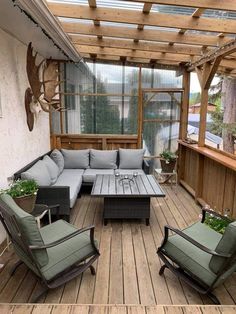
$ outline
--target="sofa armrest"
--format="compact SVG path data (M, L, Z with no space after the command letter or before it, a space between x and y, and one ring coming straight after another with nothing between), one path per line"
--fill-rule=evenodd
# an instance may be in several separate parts
M42 204L51 205L58 204L59 206L59 215L65 215L69 216L70 214L70 203L69 186L40 186L37 194L37 198L36 202ZM52 214L56 214L56 210L52 210Z
M149 174L150 172L150 167L149 162L145 159L143 159L143 163L142 167L145 173L145 174Z

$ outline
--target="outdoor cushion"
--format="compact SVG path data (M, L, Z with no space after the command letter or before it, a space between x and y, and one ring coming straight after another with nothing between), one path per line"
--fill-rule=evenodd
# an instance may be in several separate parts
M59 173L59 169L56 163L47 155L45 155L43 159L43 161L45 164L49 173L51 180L51 184L54 184L56 181L58 177Z
M85 257L89 256L94 250L91 244L90 239L89 232L85 232L74 237L56 246L47 249L48 256L49 260L48 264L44 266L41 270L46 279L49 280L72 265L77 262L83 261ZM47 244L56 241L74 232L78 229L70 224L62 220L59 220L50 225L50 224L40 229L41 235L46 245Z
M117 159L117 151L115 150L99 150L91 149L90 152L90 167L94 169L116 169L117 167L116 163Z
M45 163L41 160L39 160L30 168L26 171L21 173L21 179L24 179L29 180L34 179L40 187L41 186L50 186L51 184L51 178Z
M124 149L120 148L119 151L119 168L122 169L142 169L143 158L145 150L143 149Z
M75 203L82 184L82 175L84 171L83 169L64 169L60 176L58 178L56 182L53 186L69 186L70 188L70 208L72 208L73 207Z
M235 252L236 250L236 221L231 223L227 226L225 231L223 235L216 248L216 252L219 253L231 254ZM218 273L218 272L223 264L226 260L226 258L215 256L214 255L211 259L210 264L209 263L210 268L214 273Z
M134 175L132 174L137 173L139 175L145 175L144 171L141 169L118 169L114 172L116 173L117 172L121 175Z
M114 175L114 170L112 169L86 169L83 175L83 182L89 183L94 182L97 174L104 175Z
M72 150L62 149L61 151L64 157L65 165L64 167L67 169L85 169L89 167L89 149L81 150Z
M35 218L31 215L20 208L14 201L10 195L5 194L1 194L0 197L3 202L8 206L10 207L11 212L15 217L22 231L22 232L27 240L29 245L44 245L44 243L38 228ZM48 257L47 253L45 249L43 249L39 251L37 250L32 252L35 257L37 260L40 266L45 266L48 262ZM21 252L21 257L23 254L23 260L25 255L23 251L24 250L21 250L19 246L17 246L18 248Z
M174 261L181 267L186 271L194 275L207 285L211 285L215 279L216 275L209 267L209 263L211 259L211 255L201 250L189 242L178 235L174 234L175 235L170 236L167 242L164 247L164 252ZM198 222L182 231L199 243L209 248L210 249L215 250L216 247L221 238L221 235L204 224Z
M59 169L59 173L61 173L63 171L64 167L64 158L62 154L59 150L55 149L54 149L50 155L50 156L57 165Z

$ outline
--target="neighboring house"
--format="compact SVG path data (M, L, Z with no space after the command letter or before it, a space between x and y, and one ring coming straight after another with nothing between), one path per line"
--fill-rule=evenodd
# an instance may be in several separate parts
M200 109L201 105L202 104L198 103L196 104L195 104L189 107L189 113L198 114L200 113ZM216 105L212 103L208 103L207 112L214 112L216 109Z

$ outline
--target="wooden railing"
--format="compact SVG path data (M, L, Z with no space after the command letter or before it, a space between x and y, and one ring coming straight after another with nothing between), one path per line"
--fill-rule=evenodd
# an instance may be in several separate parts
M209 204L214 209L223 213L223 210L227 208L232 217L236 218L236 159L230 157L207 147L199 147L196 145L191 145L180 141L179 146L179 160L178 171L179 181L195 198L200 204Z
M58 135L51 135L51 149L55 148L62 149L60 148L71 149L82 149L91 148L104 150L108 150L122 148L138 148L138 135L109 135L103 134L99 135L89 134L60 134Z

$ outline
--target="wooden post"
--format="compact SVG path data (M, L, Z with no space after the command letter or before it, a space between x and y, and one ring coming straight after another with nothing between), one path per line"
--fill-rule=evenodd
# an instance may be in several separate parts
M138 91L138 148L141 148L142 146L142 121L143 117L142 98L142 68L140 64L139 69L139 74Z
M188 116L189 104L190 83L190 72L188 72L185 70L183 74L183 88L184 90L183 95L181 112L180 121L180 131L179 138L183 140L186 139L187 135Z
M202 198L203 184L204 165L204 156L202 154L198 154L197 167L196 185L195 194L195 200L197 204L199 198Z
M205 145L205 136L207 117L208 97L208 89L204 89L204 87L201 92L201 101L200 114L200 118L199 135L198 146L201 147Z

